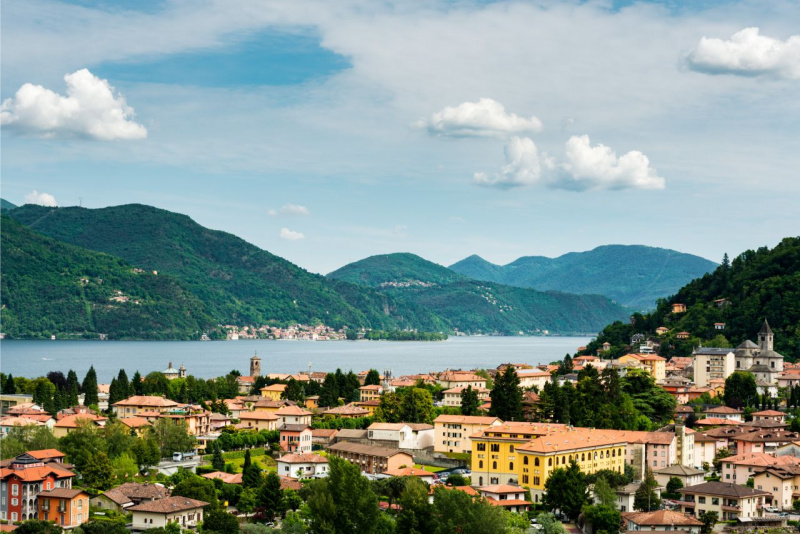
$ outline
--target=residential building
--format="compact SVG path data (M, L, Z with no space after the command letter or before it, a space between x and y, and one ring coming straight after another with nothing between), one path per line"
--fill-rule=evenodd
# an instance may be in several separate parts
M360 470L365 473L376 474L403 467L409 467L414 465L413 456L399 450L345 442L340 442L329 447L328 454L345 459L359 466Z
M681 531L690 534L699 534L703 526L703 522L693 516L669 510L659 510L651 512L626 512L622 514L623 526L621 530L629 532L636 531Z
M288 424L297 425L311 425L312 413L295 405L290 405L288 406L284 406L274 412L279 419L279 425L284 425Z
M705 410L703 413L707 418L718 418L729 419L734 421L743 422L743 411L738 409L725 406L719 406Z
M517 372L520 382L520 387L524 390L534 388L541 392L546 384L552 380L551 373L537 369L529 369L527 370L521 370Z
M778 509L788 511L793 510L793 504L800 488L800 466L796 465L785 465L778 467L771 467L761 468L758 472L754 473L753 480L754 489L767 491L772 493L771 506Z
M277 430L279 418L276 414L263 411L253 411L253 412L240 413L240 423L236 427L240 429L253 429L258 431L263 430Z
M477 487L478 494L487 499L490 504L501 507L512 512L527 512L532 503L525 499L525 488L518 486L503 484L494 484L496 485L481 486Z
M79 414L64 417L56 422L53 428L53 435L57 438L61 438L65 436L70 432L76 429L80 421L88 421L96 426L103 427L106 421L106 418L91 414Z
M434 451L441 452L472 453L472 445L470 436L488 427L498 425L502 423L501 419L494 417L447 415L440 415L434 421Z
M20 404L33 404L33 395L29 394L20 394L0 393L0 414L6 414L9 409Z
M0 468L0 520L21 521L38 518L37 498L40 492L57 488L62 489L70 489L72 485L73 472L63 468L59 462L46 462L44 458L37 458L27 452L12 459L6 466Z
M286 384L271 384L273 385L266 386L260 389L261 395L262 397L277 401L280 400L286 388Z
M203 510L209 503L181 496L164 498L160 500L147 502L130 507L128 511L132 513L132 531L142 531L157 528L164 528L169 523L178 523L184 529L196 527L203 519Z
M80 489L62 488L55 488L39 492L38 497L38 518L45 521L52 521L64 529L71 529L89 521L89 494Z
M305 454L312 452L312 431L310 426L306 424L284 424L279 427L280 435L280 446L283 451L294 452Z
M223 472L217 471L212 472L200 475L204 478L212 480L220 479L223 483L228 484L233 484L237 485L242 484L243 474L239 473L234 474Z
M328 462L326 458L317 454L287 454L277 459L277 471L279 475L295 479L306 478L313 478L322 475L326 475L328 471Z
M178 407L178 403L160 396L136 395L117 402L112 405L116 415L120 418L139 415L140 412L150 412L155 411L160 412L164 412Z
M673 465L668 467L654 470L654 477L661 487L666 487L670 479L674 477L679 479L684 487L695 485L703 482L705 473L703 470L681 465Z
M641 482L634 482L614 489L617 496L616 508L621 512L629 512L635 510L634 504L635 500L635 495L637 491L641 486ZM654 491L660 500L660 498L662 487L658 486Z
M665 367L666 359L654 354L644 354L632 353L619 358L619 363L635 363L647 370L656 381L660 381L665 379L666 375Z
M453 407L461 407L461 396L463 391L467 389L463 387L457 387L455 388L451 388L443 391L443 402L444 406ZM477 395L480 402L488 401L490 392L488 389L476 387L473 390Z
M694 350L692 354L693 362L693 378L696 387L707 387L712 379L725 379L732 374L735 370L736 361L733 350L724 348L711 348L701 347Z
M339 431L336 429L312 429L312 446L316 446L326 448L333 443Z
M132 482L123 484L91 498L90 504L95 507L105 509L110 509L118 512L140 503L153 501L162 499L169 496L169 491L164 485L157 483L134 483Z
M479 387L482 388L486 388L486 379L472 372L458 371L445 371L438 376L438 383L445 389L471 386L475 388Z
M400 477L413 476L429 484L434 484L438 477L432 472L412 467L407 467L388 470L384 474L394 477Z
M735 445L736 454L759 453L757 452L773 453L782 445L800 440L800 433L783 430L764 430L757 428L752 428L749 432L738 435L733 438Z
M785 413L780 411L772 410L763 410L756 412L752 413L753 421L760 421L764 420L775 421L779 423L785 423Z
M742 518L763 517L763 508L766 498L771 497L771 493L761 490L754 489L741 485L724 482L707 482L697 485L677 490L683 495L679 505L683 512L698 517L705 512L716 512L720 520L727 521Z
M360 397L360 401L363 402L379 400L383 392L383 387L379 385L366 385L359 388Z
M370 412L366 409L358 406L352 403L346 405L329 408L321 413L325 416L329 416L339 418L356 418L369 416Z
M800 458L792 456L777 456L767 453L762 452L758 453L752 453L740 454L722 459L720 463L721 467L721 481L742 484L746 484L749 478L753 477L756 472L763 471L767 469L779 469L800 466Z
M416 450L433 448L434 444L434 428L432 425L411 423L374 423L367 428L367 437L377 445L395 448Z

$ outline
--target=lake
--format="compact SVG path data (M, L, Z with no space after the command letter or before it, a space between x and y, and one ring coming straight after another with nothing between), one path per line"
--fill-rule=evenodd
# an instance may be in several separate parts
M130 378L137 369L143 376L152 371L164 371L171 361L175 368L185 364L188 374L201 378L218 377L236 369L246 375L249 371L249 358L256 352L262 360L262 373L294 373L308 369L310 365L314 371L352 370L358 372L374 368L380 371L391 370L394 376L444 370L450 368L494 368L503 363L525 363L536 365L562 359L566 353L574 353L579 346L586 345L591 338L584 337L453 337L441 342L251 340L227 341L125 341L0 340L0 371L17 376L35 377L45 375L49 372L75 370L81 381L91 365L95 367L100 383L108 383L123 367Z

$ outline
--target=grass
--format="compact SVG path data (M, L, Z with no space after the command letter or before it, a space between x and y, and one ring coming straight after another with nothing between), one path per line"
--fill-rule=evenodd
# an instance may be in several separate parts
M436 473L437 473L446 469L447 468L432 466L418 464L414 464L414 468L418 469L422 469L429 472Z

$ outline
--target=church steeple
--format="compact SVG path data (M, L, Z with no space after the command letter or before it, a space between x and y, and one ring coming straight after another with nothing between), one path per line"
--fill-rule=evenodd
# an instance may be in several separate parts
M765 319L761 329L758 334L759 342L759 347L761 351L773 350L773 346L774 336L773 332L770 327L766 318Z

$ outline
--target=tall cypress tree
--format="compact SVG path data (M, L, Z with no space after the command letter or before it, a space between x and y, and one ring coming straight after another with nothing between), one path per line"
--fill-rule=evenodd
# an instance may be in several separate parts
M67 377L67 383L65 393L65 407L72 407L78 405L79 401L78 397L80 390L80 385L78 381L77 374L73 370L69 370Z
M123 399L128 397L132 395L130 382L124 369L120 369L117 378L119 389Z
M515 370L512 366L508 366L503 373L498 374L493 388L490 394L492 404L490 410L490 415L497 417L505 421L519 421L523 419L522 408L522 391L520 387L520 380Z
M134 374L132 378L131 383L132 394L141 395L143 391L143 386L142 379L141 375L138 370Z
M84 406L98 405L99 403L97 380L97 375L92 365L84 378L82 385L82 389L84 394Z
M6 380L5 384L3 384L3 393L10 394L16 394L16 387L15 382L13 377L10 373Z

